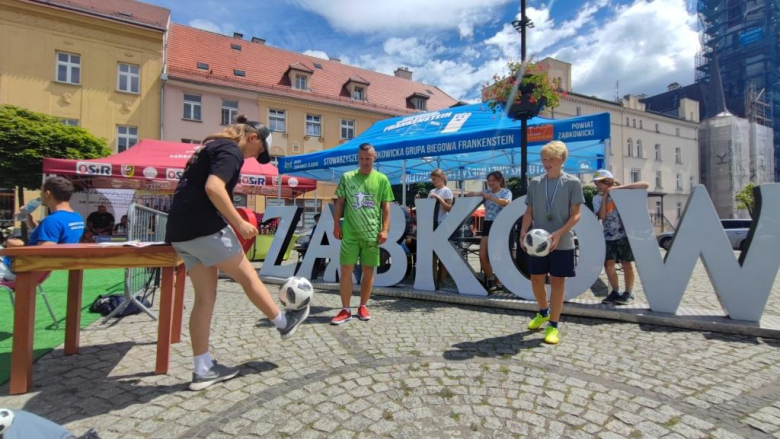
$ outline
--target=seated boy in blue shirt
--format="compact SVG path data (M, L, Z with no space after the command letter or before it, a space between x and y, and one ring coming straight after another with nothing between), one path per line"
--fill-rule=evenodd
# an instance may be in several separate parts
M26 244L20 239L11 238L7 242L7 247L66 244L78 243L84 231L85 226L83 218L71 208L70 202L74 189L73 185L69 180L62 177L50 177L45 180L41 190L41 203L52 212L38 224L30 215L25 220L29 228L33 230ZM6 281L14 281L16 276L11 269L11 260L7 256L0 264L0 277Z

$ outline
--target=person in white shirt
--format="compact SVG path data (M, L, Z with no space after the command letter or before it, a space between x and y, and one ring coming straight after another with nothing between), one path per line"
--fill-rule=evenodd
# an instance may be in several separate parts
M452 207L454 197L451 189L446 186L447 181L445 173L440 169L436 168L430 175L431 181L435 188L430 191L428 197L436 200L437 204L434 211L436 220L435 227L442 223ZM438 281L439 287L446 277L446 269L442 263L438 260L438 266L439 270Z

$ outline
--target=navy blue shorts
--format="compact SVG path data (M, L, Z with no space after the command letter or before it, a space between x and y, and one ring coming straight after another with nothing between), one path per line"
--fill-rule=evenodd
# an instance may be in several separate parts
M575 276L575 253L573 249L571 250L556 250L544 257L534 257L529 255L528 259L529 263L529 271L531 275L544 275L548 274L551 276L565 278Z

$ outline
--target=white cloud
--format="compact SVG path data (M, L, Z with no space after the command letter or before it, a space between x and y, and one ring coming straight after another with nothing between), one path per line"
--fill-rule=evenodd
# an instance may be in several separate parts
M685 84L693 80L695 55L699 47L698 35L695 30L696 15L688 10L685 0L640 0L628 5L617 7L613 16L594 31L575 37L570 45L556 50L551 56L573 64L572 81L575 92L607 98L614 97L615 81L620 81L620 94L654 94L664 91L667 84L674 82Z
M311 56L327 60L329 59L329 57L327 53L323 51L315 50L307 50L302 53L305 55Z
M529 8L528 13L536 25L529 32L528 54L541 58L551 56L573 64L574 92L610 99L614 96L615 81L620 80L622 94L656 93L664 90L667 84L673 82L688 83L693 77L693 61L699 42L695 30L695 13L686 8L686 0L635 0L629 5L610 7L607 0L594 0L582 6L570 20L558 23L551 16L547 7ZM505 74L507 60L520 58L519 34L508 25L492 37L483 41L445 47L435 39L418 36L404 38L394 37L385 40L381 53L358 56L354 65L389 74L402 65L413 70L415 80L437 86L456 99L470 101L478 98L483 85L492 81L493 74ZM608 16L600 22L596 22L596 14Z
M394 57L399 61L405 64L410 64L414 65L423 63L432 57L445 51L443 48L437 44L435 40L430 40L426 42L420 42L416 36L404 39L398 38L390 38L384 43L383 48L386 54Z
M189 26L207 31L225 35L232 35L236 28L232 25L228 23L221 26L211 21L204 19L193 19L188 24Z
M584 5L572 20L566 21L558 26L550 15L550 10L546 8L539 9L531 7L527 8L527 14L534 24L534 28L527 30L527 55L539 54L543 51L566 39L576 35L584 27L591 22L593 15L608 4L607 0L599 0ZM520 58L521 50L521 40L520 35L511 24L505 24L502 30L492 37L486 40L485 43L499 48L503 56L509 58ZM517 19L521 18L518 13Z
M472 37L474 25L485 21L492 16L492 8L506 4L512 0L404 0L367 2L363 0L288 0L303 8L319 15L326 19L333 28L344 31L358 33L392 32L405 34L412 33L418 34L430 30L457 30L462 38Z

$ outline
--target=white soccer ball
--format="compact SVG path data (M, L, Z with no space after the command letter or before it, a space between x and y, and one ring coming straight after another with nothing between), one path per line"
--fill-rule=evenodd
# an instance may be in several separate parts
M299 310L304 308L309 305L314 292L314 290L309 280L302 277L289 277L280 288L279 293L279 300L283 307L288 310Z
M0 437L9 430L13 422L14 418L14 414L10 409L0 408Z
M541 229L533 229L526 234L524 243L528 254L535 257L544 257L549 254L552 242L550 233Z

